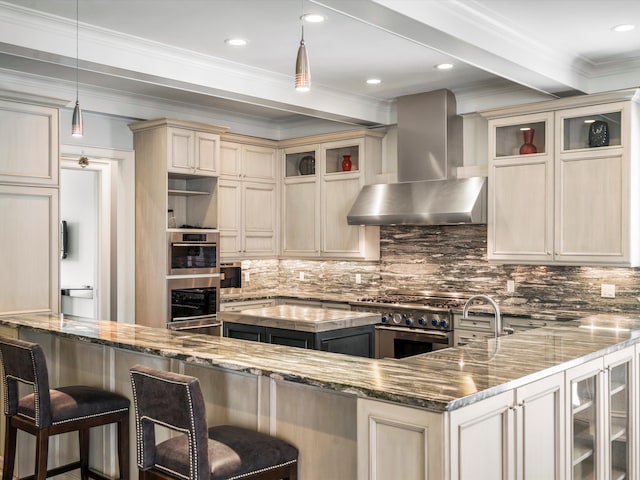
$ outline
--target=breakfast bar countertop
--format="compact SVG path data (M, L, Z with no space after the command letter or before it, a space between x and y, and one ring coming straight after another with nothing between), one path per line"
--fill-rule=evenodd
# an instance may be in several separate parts
M316 333L360 326L373 325L380 322L379 314L346 310L294 305L279 305L269 307L246 309L236 312L218 312L218 319L223 321L244 324Z
M0 315L0 329L18 329L18 333L26 331L44 332L78 341L138 352L191 363L273 378L370 399L377 399L436 412L451 411L503 392L510 390L637 343L640 337L640 317L609 314L594 315L500 338L474 342L466 346L446 349L401 360L364 358L291 347L240 340L179 332L125 323L77 319L51 314Z

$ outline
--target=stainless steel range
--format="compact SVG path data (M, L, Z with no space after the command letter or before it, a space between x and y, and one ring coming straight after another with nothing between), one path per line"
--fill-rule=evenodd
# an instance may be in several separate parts
M361 299L351 303L352 310L381 313L381 323L376 326L376 358L401 358L446 348L453 347L453 334L452 309L462 309L469 296L456 293L425 291L395 290L380 296Z

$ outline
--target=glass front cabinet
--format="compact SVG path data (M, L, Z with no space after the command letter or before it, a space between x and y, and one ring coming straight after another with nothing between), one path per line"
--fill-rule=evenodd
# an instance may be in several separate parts
M637 200L637 192L640 187L640 151L637 146L640 114L634 90L556 100L484 113L489 125L488 187L488 260L498 262L540 264L637 266L640 262L640 204Z
M631 347L569 370L566 375L567 391L567 399L570 439L568 443L568 470L566 478L576 480L604 479L619 480L632 478L633 446L630 441L632 437L634 412L631 408L633 400L633 393L632 371L634 348Z

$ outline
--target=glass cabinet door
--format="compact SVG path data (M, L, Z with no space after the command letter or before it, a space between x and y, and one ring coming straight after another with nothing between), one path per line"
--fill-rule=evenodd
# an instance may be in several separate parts
M310 176L316 176L316 150L306 150L304 151L285 151L285 177Z
M530 121L525 117L521 117L522 122L502 125L496 125L495 132L495 140L493 158L533 154L538 153L546 153L547 149L547 120L538 120L538 117L531 117Z
M609 368L608 386L609 398L608 420L609 428L609 435L608 444L610 459L610 480L617 480L628 479L630 450L629 436L630 406L630 364L626 362Z
M599 434L597 420L597 398L598 374L579 380L571 381L572 427L572 450L573 480L595 479L597 470L597 458L596 454L597 440Z
M604 113L596 113L590 114L585 111L585 115L574 116L574 115L563 118L562 152L566 152L574 150L600 147L617 146L621 146L621 111L615 111ZM593 110L593 108L583 110Z

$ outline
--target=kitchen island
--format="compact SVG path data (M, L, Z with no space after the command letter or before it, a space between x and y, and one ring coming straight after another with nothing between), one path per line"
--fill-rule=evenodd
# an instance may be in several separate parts
M380 322L379 314L336 309L291 305L279 305L268 307L248 309L237 312L219 312L218 317L223 323L223 336L232 338L305 348L372 358L374 357L374 325Z
M481 451L484 458L499 456L501 462L510 450L510 438L483 436L481 441L462 435L463 417L471 410L478 419L496 411L496 402L510 415L514 393L549 380L563 378L555 402L549 406L566 413L571 407L564 383L567 373L613 355L631 352L631 371L637 371L639 319L614 315L599 315L515 335L401 360L376 360L289 347L183 333L106 321L85 321L44 314L0 316L0 334L40 342L46 353L53 385L86 382L132 395L127 370L136 363L197 376L203 385L209 424L232 423L282 436L300 447L300 479L309 479L468 478L470 462L461 460L460 449L464 444L467 459ZM555 469L564 475L571 467L567 436L570 429L559 424L567 415L551 418L554 428L562 426L563 444L553 443L563 453L554 455ZM114 453L113 434L103 433L95 446L102 451ZM21 439L19 467L21 475L29 469L24 447L31 439ZM115 472L114 455L107 454L103 471ZM637 401L630 403L630 417L637 423ZM62 439L57 451L61 461L67 453ZM636 379L630 376L628 390L635 391ZM130 453L135 457L135 444L132 430ZM505 448L496 449L495 443L505 441ZM638 435L637 425L628 433ZM398 449L388 447L399 441Z

